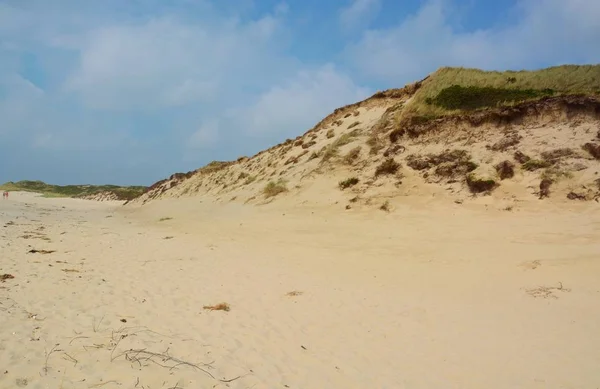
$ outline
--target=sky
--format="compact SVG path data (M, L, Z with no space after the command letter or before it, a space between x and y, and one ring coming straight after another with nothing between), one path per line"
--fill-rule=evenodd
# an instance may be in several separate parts
M600 63L600 1L594 0L135 0L0 0L0 182L28 179L58 184L95 184L148 185L171 174L193 170L213 160L235 160L302 134L336 108L365 98L379 90L399 87L418 80L442 66L461 66L495 70L537 69L554 65Z

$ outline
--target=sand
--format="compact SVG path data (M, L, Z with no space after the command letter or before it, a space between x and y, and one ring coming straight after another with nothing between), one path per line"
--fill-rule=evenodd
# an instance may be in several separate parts
M525 388L596 388L600 386L600 213L597 203L528 205L508 212L481 203L397 202L393 211L346 212L330 207L302 207L280 202L260 207L237 204L213 205L196 198L161 200L142 206L122 206L118 203L44 198L25 193L11 193L10 199L0 202L0 274L14 275L0 284L0 388ZM210 311L202 307L225 302L230 311ZM31 249L55 251L51 253L29 253Z

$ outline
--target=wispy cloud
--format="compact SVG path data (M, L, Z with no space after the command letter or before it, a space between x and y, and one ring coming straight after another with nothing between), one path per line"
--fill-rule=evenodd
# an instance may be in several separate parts
M352 0L351 4L340 10L339 17L340 24L343 30L347 32L350 31L368 26L371 21L375 18L380 11L381 7L381 0Z
M417 79L441 66L464 66L491 69L516 69L537 67L543 64L560 64L576 62L600 62L600 56L600 16L600 2L593 0L522 0L517 2L511 13L513 24L471 31L457 30L449 21L452 3L448 1L432 0L426 3L415 13L408 16L399 24L389 28L366 30L358 42L349 45L347 50L348 60L355 65L360 72L368 76L387 81Z

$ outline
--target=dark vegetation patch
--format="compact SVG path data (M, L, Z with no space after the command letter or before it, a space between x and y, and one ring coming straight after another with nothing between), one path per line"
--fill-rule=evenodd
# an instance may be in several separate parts
M522 164L523 164L531 160L531 157L528 156L522 152L518 150L514 153L514 159L518 162Z
M590 155L596 159L600 160L600 145L595 143L587 143L582 146L583 150L587 151Z
M396 144L392 144L385 152L384 150L383 156L387 158L388 157L403 153L406 149L404 146Z
M469 173L466 178L466 182L469 189L472 193L479 193L488 192L494 189L497 185L494 179L488 178L484 178L478 177L473 173Z
M438 106L448 110L474 110L482 108L493 107L508 103L520 102L532 99L537 99L554 95L554 90L550 89L537 90L533 89L525 89L503 88L469 86L467 87L455 85L444 89L436 97L427 99L426 103Z
M542 168L546 168L552 165L552 163L544 160L540 160L530 159L522 165L522 168L527 171L534 171Z
M587 200L587 197L583 194L577 193L572 191L567 194L567 198L570 200Z
M401 165L393 159L391 158L385 160L378 166L377 167L375 171L375 176L377 177L381 175L391 175L396 173L399 169Z
M498 175L501 180L508 179L514 177L514 164L510 161L506 160L502 162L501 162L495 166L496 172L497 170Z
M305 149L307 149L311 147L316 144L316 141L312 140L313 141L310 141L306 143L302 144L302 148Z
M553 183L553 180L548 178L544 178L540 183L539 188L539 198L542 199L550 196L550 188Z
M407 165L415 170L426 170L435 167L435 174L442 177L451 177L459 175L463 175L473 171L477 168L477 164L472 161L470 156L467 151L455 149L456 150L446 150L438 154L429 154L425 156L413 155L409 155L407 158Z
M345 180L341 181L340 181L338 185L341 190L343 190L358 184L359 180L359 179L355 177L352 177Z

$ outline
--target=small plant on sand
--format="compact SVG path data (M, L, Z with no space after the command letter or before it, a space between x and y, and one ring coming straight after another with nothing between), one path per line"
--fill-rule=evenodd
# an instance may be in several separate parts
M382 175L388 175L395 174L398 170L400 168L400 164L393 159L391 158L385 160L376 168L375 175L376 177Z
M352 177L345 180L339 182L339 184L338 184L340 189L343 190L347 188L351 187L359 183L359 179L355 177Z
M596 159L600 160L600 145L593 143L587 143L582 146L583 150L587 151L588 153Z
M163 217L159 219L159 223L160 222L171 220L174 218L171 217Z
M546 168L552 165L548 162L543 160L539 160L531 159L524 163L522 166L523 169L529 171L534 171L542 168Z
M245 181L244 184L245 185L251 184L253 182L257 179L257 176L248 176Z
M203 309L207 310L216 311L214 310L222 311L226 311L226 312L230 311L230 305L227 303L223 302L215 305L209 306L208 305L203 307Z
M271 181L267 184L263 190L263 194L268 198L276 196L281 193L286 192L288 191L285 180L278 180L277 182L273 181Z
M386 200L380 207L379 209L386 212L390 212L391 210L391 206L389 202L389 201Z
M335 135L335 133L333 129L329 129L326 134L326 137L329 139L334 137Z
M286 292L286 296L293 297L299 296L303 294L303 292L299 291L291 291L287 293Z
M370 148L370 150L369 154L372 155L376 155L385 147L382 141L374 134L372 134L369 138L366 143Z
M467 185L472 193L477 193L488 192L494 189L498 185L493 179L489 178L485 178L479 177L473 173L469 173L466 178Z

